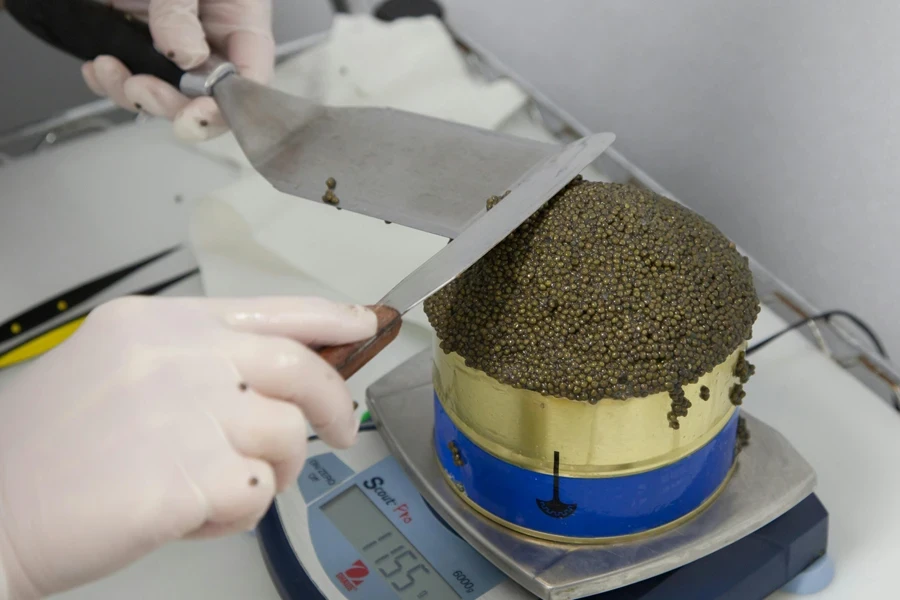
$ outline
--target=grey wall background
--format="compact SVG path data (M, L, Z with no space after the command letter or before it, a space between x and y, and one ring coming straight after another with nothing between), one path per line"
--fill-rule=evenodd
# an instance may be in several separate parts
M896 319L900 290L893 261L900 251L900 241L895 234L900 213L900 66L900 3L888 0L817 0L720 2L715 0L554 0L444 0L450 20L594 130L612 130L618 135L617 148L696 210L704 214L783 280L822 308L842 307L856 312L883 334L889 350L900 353L900 320ZM89 97L83 89L75 63L46 50L13 29L8 17L0 14L0 132ZM279 0L275 27L281 41L326 28L329 22L328 0ZM352 0L351 5L371 6L373 0Z
M35 121L46 118L66 108L96 99L82 82L79 67L80 63L57 52L27 34L4 12L0 12L0 134Z

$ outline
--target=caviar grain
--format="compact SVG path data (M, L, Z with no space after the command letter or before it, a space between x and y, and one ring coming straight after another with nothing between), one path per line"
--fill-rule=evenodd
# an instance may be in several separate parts
M739 383L734 385L731 389L729 394L729 398L733 405L737 406L741 405L746 394L743 388L742 384Z
M746 360L746 356L744 352L741 352L735 365L734 376L738 378L742 384L746 384L751 376L755 373L755 366L750 363Z

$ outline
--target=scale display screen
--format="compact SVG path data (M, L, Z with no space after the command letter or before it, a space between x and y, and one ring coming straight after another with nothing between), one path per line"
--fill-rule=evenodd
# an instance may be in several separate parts
M321 511L335 526L368 563L374 567L396 593L399 600L460 600L460 597L408 540L355 484L322 506Z

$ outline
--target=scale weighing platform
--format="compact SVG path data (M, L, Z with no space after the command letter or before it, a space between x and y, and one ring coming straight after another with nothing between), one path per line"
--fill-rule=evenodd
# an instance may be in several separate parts
M504 528L474 512L449 488L436 459L432 433L434 417L430 351L424 350L368 388L367 403L379 432L365 431L353 449L335 452L317 440L310 443L308 460L296 486L279 495L257 530L268 568L284 600L354 599L379 600L501 600L594 598L599 600L652 599L760 599L780 589L803 593L823 588L830 580L832 569L826 554L828 514L814 494L815 472L778 432L746 414L752 442L741 452L735 474L719 498L700 515L673 530L643 539L599 545L570 545L534 539Z

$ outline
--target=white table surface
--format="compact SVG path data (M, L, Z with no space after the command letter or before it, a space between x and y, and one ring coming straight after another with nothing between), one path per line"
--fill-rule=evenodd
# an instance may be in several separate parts
M895 569L900 560L900 507L900 479L893 459L900 456L900 416L854 378L833 363L798 334L789 334L752 357L758 372L747 386L746 409L783 433L816 469L819 479L817 493L831 514L829 551L836 563L837 575L831 587L811 598L818 600L895 598ZM239 535L217 540L173 544L158 551L109 578L58 596L65 599L161 599L274 600L279 597L266 571L254 536ZM169 205L173 191L210 189L210 180L235 180L234 164L189 154L155 138L151 149L159 156L146 156L143 165L178 156L178 190L172 189L171 178L148 178L146 170L113 160L146 145L136 143L133 130L130 136L113 135L103 140L105 158L83 166L82 178L104 177L111 160L117 165L115 177L127 191L128 168L140 182L140 202L153 203L149 189L156 185L166 189L158 197ZM412 352L427 339L413 326L405 339L386 350L378 360L351 380L351 389L361 402L366 385ZM71 268L53 270L38 248L29 251L4 254L4 264L13 265L12 273L39 272L45 276L20 279L21 285L37 285L38 300L47 286L58 290L61 284L45 279L49 271L64 279L71 276ZM74 184L80 174L69 169L68 181L59 181L54 191L41 182L42 211L53 214L53 201L70 210L72 202L90 206L102 196ZM109 246L90 248L92 256L122 257L118 265L154 246L145 227L141 236L107 234L103 238ZM283 265L284 269L270 271L257 293L300 293L310 289L309 282L297 282L295 265ZM335 272L336 282L322 281L323 288L337 289L337 297L357 292L337 272L346 257L319 253L317 273ZM764 309L753 332L758 340L786 324ZM180 226L160 218L160 234L170 243L182 226L187 229L186 216L175 210ZM197 278L174 289L174 293L199 294L203 291ZM219 261L234 270L226 253L206 255L206 266L212 269ZM354 242L362 247L384 235L382 229L373 239L357 233ZM64 229L56 243L45 248L51 255L66 245ZM20 207L28 202L28 189L17 189ZM341 237L347 231L326 229L319 233ZM491 91L515 103L508 90ZM0 371L0 386L15 370ZM114 234L118 225L110 221L101 225ZM95 222L103 213L103 208L93 211ZM11 299L0 290L0 304ZM237 294L248 292L236 285L231 291ZM4 194L11 199L10 186L4 186ZM0 169L0 179L12 171ZM225 143L225 156L234 153ZM19 292L11 305L20 305ZM252 260L240 268L252 269ZM792 597L778 593L776 599ZM457 105L447 110L463 111Z

